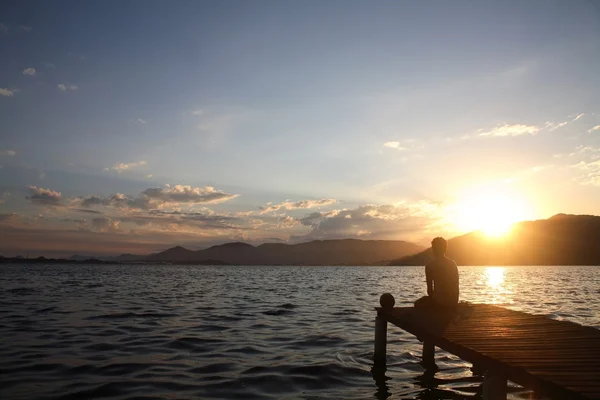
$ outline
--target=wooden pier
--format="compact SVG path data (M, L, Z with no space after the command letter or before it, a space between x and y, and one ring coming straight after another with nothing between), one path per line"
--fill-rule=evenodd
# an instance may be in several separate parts
M444 311L406 307L393 307L393 297L391 306L383 300L387 307L377 307L375 342L375 364L385 364L387 326L388 322L414 335L424 343L423 362L425 366L434 366L434 346L454 354L484 371L483 392L484 400L506 399L507 379L545 396L562 399L600 399L600 330L564 321L556 321L540 315L534 315L485 304L460 304L454 311Z

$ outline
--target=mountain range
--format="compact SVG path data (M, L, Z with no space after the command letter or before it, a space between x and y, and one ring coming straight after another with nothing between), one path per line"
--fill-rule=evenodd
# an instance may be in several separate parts
M388 260L402 257L424 250L422 246L403 241L342 239L343 240L319 240L297 244L267 243L256 246L240 242L228 243L211 247L204 250L193 251L179 246L144 257L146 261L157 261L183 263L202 262L209 260L216 260L229 264L260 265L361 265L382 264Z
M600 216L558 214L548 219L542 220L521 222L514 225L508 235L498 238L490 238L479 232L472 232L465 235L453 238L448 241L447 256L455 260L458 265L600 265ZM423 265L432 259L430 248L416 254L393 260L388 265Z
M267 243L257 246L239 242L227 243L196 251L177 246L158 253L147 255L124 254L113 257L99 257L75 255L66 260L70 262L85 262L91 260L118 263L148 263L205 264L218 265L227 264L250 265L379 265L420 266L426 264L432 258L430 249L405 241L340 239L342 240L319 240L297 244ZM600 216L558 214L548 219L515 223L509 234L493 239L477 231L449 239L447 255L461 265L600 265ZM22 258L4 258L0 256L0 263L29 261Z

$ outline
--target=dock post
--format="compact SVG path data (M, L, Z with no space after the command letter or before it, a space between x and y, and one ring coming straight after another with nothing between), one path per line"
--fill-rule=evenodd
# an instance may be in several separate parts
M500 374L495 371L488 369L485 373L484 377L483 386L483 400L506 400L507 394L507 382L506 377Z
M387 334L387 320L378 314L375 320L375 339L374 360L375 364L384 365L386 364L386 356Z
M434 344L430 341L426 339L425 339L423 343L422 361L424 366L427 368L435 366L435 348Z
M386 362L387 331L387 321L382 314L388 312L392 312L395 304L395 298L389 293L384 293L380 298L381 310L378 310L375 322L375 338L374 361L376 365L385 366Z

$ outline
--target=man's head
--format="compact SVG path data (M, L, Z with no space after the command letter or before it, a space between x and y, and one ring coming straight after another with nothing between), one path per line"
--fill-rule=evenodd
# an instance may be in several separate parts
M446 252L447 246L447 241L442 237L436 237L431 241L432 249L433 253L436 258L440 258L444 257Z

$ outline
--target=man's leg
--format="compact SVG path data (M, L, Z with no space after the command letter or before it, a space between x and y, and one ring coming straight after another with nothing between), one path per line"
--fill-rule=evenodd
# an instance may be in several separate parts
M432 304L432 298L429 296L424 296L419 299L415 301L414 306L416 308L422 308L422 309L426 308L430 308Z

